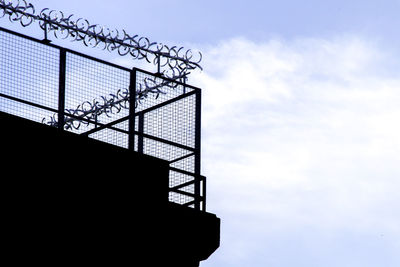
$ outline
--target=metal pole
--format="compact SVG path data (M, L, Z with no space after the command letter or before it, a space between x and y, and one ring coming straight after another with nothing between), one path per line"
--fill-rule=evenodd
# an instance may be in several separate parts
M157 71L158 74L161 74L161 56L159 55L156 57L158 58Z
M66 51L64 48L60 48L60 52L59 73L59 89L58 110L58 128L62 130L63 130L65 122L65 93L66 73Z
M135 129L135 119L136 99L136 72L137 72L136 68L133 68L130 73L129 100L129 114L128 125L129 129L128 144L128 149L133 151L134 149L135 151L135 133L134 135Z
M207 186L206 181L206 177L203 177L202 184L202 195L203 199L202 206L202 211L206 211L206 188Z
M47 28L48 26L47 22L45 22L44 37L44 41L47 42L48 42Z
M201 91L197 89L195 96L196 96L195 109L195 164L194 168L195 174L195 186L194 191L196 197L195 201L195 209L200 210L200 202L201 188L200 190L201 184L200 178L201 166Z
M144 139L142 134L144 133L144 114L142 113L140 113L139 117L138 126L138 130L139 134L138 139L138 152L142 154L143 154L144 143Z

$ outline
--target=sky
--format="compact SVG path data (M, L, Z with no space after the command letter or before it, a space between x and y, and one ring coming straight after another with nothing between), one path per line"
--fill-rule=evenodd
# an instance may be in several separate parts
M202 172L207 178L207 209L221 218L221 247L207 260L201 263L201 267L233 266L270 267L396 267L400 266L400 120L400 17L400 1L343 1L296 1L292 0L270 1L228 1L224 0L182 1L177 0L163 1L88 1L65 1L31 0L38 10L47 7L86 18L91 22L125 30L129 33L148 37L152 41L198 49L203 53L203 71L193 72L188 82L202 89ZM129 66L137 63L103 51L90 51L116 63ZM0 26L37 34L31 29L23 29L2 19ZM75 44L66 44L85 52L89 51Z

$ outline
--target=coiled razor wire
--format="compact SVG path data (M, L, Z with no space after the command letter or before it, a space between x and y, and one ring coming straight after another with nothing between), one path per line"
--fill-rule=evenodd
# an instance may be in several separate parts
M186 50L182 47L172 46L172 47L156 42L152 42L146 37L141 37L137 35L129 35L124 30L120 31L101 26L97 24L92 24L87 20L82 18L74 19L74 15L65 16L63 12L59 11L51 10L47 8L42 9L39 14L36 14L35 7L24 0L0 0L0 18L8 16L10 22L19 22L24 28L30 25L34 22L38 21L41 29L44 31L47 39L47 33L53 33L56 38L66 39L68 38L74 41L81 41L85 46L92 47L101 47L105 50L112 51L117 51L120 56L129 55L138 60L145 60L149 63L152 63L158 67L158 72L171 79L181 79L191 72L188 72L195 69L203 70L199 63L202 61L202 53L198 52L196 58L190 49Z
M74 109L65 109L65 113L67 114L64 119L64 129L78 130L82 124L87 126L91 122L96 122L101 114L109 117L120 112L124 109L129 109L130 97L131 97L129 89L120 89L114 94L110 94L106 97L104 96L100 96L100 100L94 99L91 102L87 101L79 105ZM165 94L167 93L159 88L167 88L172 89L176 88L179 84L169 81L165 81L158 83L153 79L149 78L145 78L143 84L138 84L138 88L135 95L135 105L136 107L150 95L150 94L156 98L161 94ZM42 122L54 127L58 127L58 114L54 114L48 118L43 118Z

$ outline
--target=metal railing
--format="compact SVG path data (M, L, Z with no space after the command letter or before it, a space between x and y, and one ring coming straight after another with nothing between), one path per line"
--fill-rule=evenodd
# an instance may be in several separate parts
M200 175L201 117L201 89L187 84L136 68L130 69L114 64L40 40L5 29L0 27L0 111L12 114L38 122L43 123L141 153L168 161L170 166L169 185L169 201L201 210L206 209L206 178Z

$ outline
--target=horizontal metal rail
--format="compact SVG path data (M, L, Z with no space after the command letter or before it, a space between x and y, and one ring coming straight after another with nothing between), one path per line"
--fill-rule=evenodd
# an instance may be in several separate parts
M11 96L1 93L0 92L0 97L6 98L10 100L12 100L16 102L20 102L20 103L24 104L41 109L42 109L56 113L58 112L58 110L45 106L35 103L25 100L15 97Z
M1 27L0 26L0 31L2 31L22 38L27 39L34 42L42 44L46 46L51 47L57 49L63 49L68 53L70 53L87 59L95 61L99 63L130 72L132 70L131 69L112 63L83 53L63 47L50 43L46 42L46 41L29 36L20 33Z

